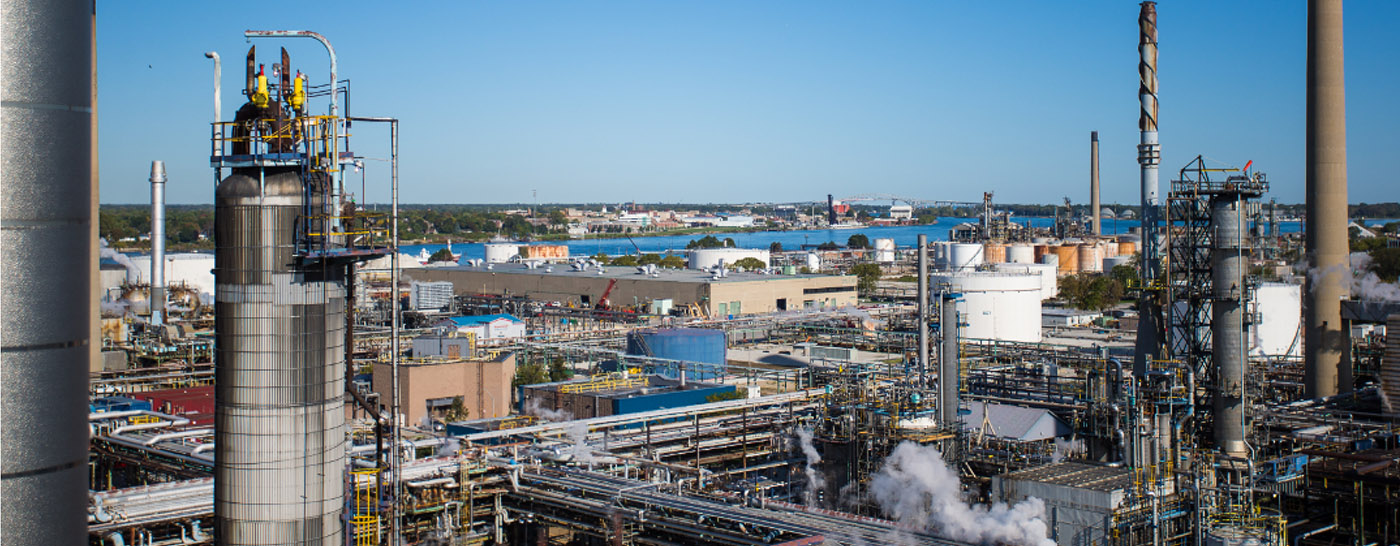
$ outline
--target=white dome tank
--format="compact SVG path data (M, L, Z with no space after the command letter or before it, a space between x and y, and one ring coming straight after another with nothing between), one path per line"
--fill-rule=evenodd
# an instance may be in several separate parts
M1007 263L1026 264L1031 264L1035 263L1034 246L1028 244L1017 243L1008 246L1006 256Z
M485 243L484 250L486 263L506 263L519 254L519 249L521 245L514 243Z
M965 325L961 332L962 338L1035 343L1041 342L1041 304L1042 282L1041 275L1009 273L963 271L929 276L934 287L945 285L962 296L956 306Z
M754 258L764 263L765 268L770 264L770 251L765 249L715 248L709 249L696 249L690 251L688 268L693 269L706 269L720 264L721 262L728 267L745 258Z
M1301 309L1301 285L1265 281L1253 293L1260 319L1251 329L1250 354L1256 356L1274 356L1279 355L1298 356L1302 355Z
M982 244L974 243L952 243L948 249L948 268L951 270L962 270L973 269L984 263L984 248Z
M878 238L874 240L875 256L875 261L881 263L893 263L895 260L895 253L896 247L894 239L890 238Z

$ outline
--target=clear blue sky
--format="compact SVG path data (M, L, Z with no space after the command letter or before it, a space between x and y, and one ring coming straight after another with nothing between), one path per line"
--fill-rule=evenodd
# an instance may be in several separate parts
M99 2L98 13L101 202L145 203L149 160L167 161L171 203L212 203L213 175L207 164L213 64L201 54L212 49L224 56L223 112L228 119L242 102L242 57L247 52L244 29L308 29L328 35L338 51L340 76L352 80L351 114L401 118L401 197L405 203L480 203L539 202L785 202L875 192L927 199L979 200L982 191L994 191L998 202L1088 202L1088 131L1100 131L1104 202L1137 203L1136 1L886 2L345 2L313 3ZM1197 154L1268 172L1279 202L1301 202L1304 190L1305 2L1167 1L1159 3L1161 42L1161 132L1164 183ZM1395 163L1400 147L1400 45L1394 32L1400 1L1349 2L1346 13L1350 202L1400 201ZM328 57L314 40L257 40L261 61L272 64L281 45L315 85L327 81ZM387 129L356 127L355 151L371 157L387 157ZM371 162L369 201L387 201L388 166Z

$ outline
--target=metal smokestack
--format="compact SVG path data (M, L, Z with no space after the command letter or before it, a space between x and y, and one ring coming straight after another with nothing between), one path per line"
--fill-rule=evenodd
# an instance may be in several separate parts
M1142 2L1138 21L1140 62L1138 69L1140 81L1139 95L1140 103L1138 159L1141 173L1141 215L1142 247L1140 259L1140 276L1145 284L1152 284L1159 275L1160 242L1158 232L1160 200L1158 194L1158 166L1160 162L1160 149L1158 141L1157 15L1154 1ZM1145 291L1139 302L1139 324L1134 361L1134 372L1140 376L1146 372L1148 360L1157 356L1160 351L1160 305L1151 291Z
M917 270L918 275L917 286L917 323L919 382L921 387L926 387L929 356L928 304L929 300L928 289L928 268L927 235L922 233L917 236Z
M1092 218L1092 230L1095 235L1102 235L1101 217L1099 163L1099 144L1097 131L1091 131L1091 191L1090 202Z
M834 204L834 199L832 194L828 194L828 222L831 226L838 223L836 210Z
M1246 204L1239 194L1216 196L1211 203L1213 233L1212 266L1212 353L1218 386L1214 400L1213 422L1215 443L1222 452L1235 457L1246 456L1243 386L1245 373L1247 324L1244 303L1246 294L1245 279L1250 253L1243 210Z
M166 300L165 261L165 195L166 173L162 160L152 161L150 177L152 210L151 215L151 241L152 245L151 264L151 278L150 297L151 323L156 326L162 325L165 316Z
M1348 234L1345 102L1343 45L1343 9L1341 0L1311 0L1308 4L1306 151L1306 211L1305 248L1311 270L1305 283L1304 300L1305 396L1316 398L1351 391L1351 369L1344 357L1346 344L1340 316L1340 300L1349 295Z
M0 544L13 546L87 543L88 436L86 406L92 331L96 192L95 163L94 22L93 3L4 0L3 47L3 122L0 126L0 152L6 165L0 190L0 218L5 256L14 260L0 280L0 415L0 492Z

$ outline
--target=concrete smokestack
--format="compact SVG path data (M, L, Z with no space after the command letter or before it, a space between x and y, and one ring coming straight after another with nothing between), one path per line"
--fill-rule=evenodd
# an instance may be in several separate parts
M150 175L152 208L151 219L151 242L152 246L151 263L151 285L150 290L151 324L158 326L163 324L166 306L165 253L165 196L166 174L163 161L157 160L152 162Z
M838 223L836 211L834 201L832 194L828 194L828 224L833 225Z
M1306 219L1305 248L1311 269L1304 289L1305 327L1305 396L1323 397L1351 391L1351 371L1345 356L1345 339L1340 316L1340 300L1348 295L1348 224L1343 29L1343 9L1341 0L1311 0L1308 4L1306 151Z
M1140 167L1142 249L1140 258L1140 275L1144 283L1153 283L1159 276L1161 250L1158 229L1160 210L1160 201L1158 193L1158 166L1160 162L1160 147L1158 141L1158 90L1157 67L1158 50L1157 15L1154 1L1142 2L1138 21L1140 62L1138 68L1140 82L1139 95L1140 103L1138 160ZM1147 361L1160 353L1161 342L1160 304L1153 293L1144 293L1139 300L1139 324L1134 361L1134 372L1140 376L1146 373Z
M89 2L54 2L39 0L3 0L3 37L3 122L0 126L0 161L3 165L3 181L0 185L0 233L5 257L13 261L0 278L0 402L0 489L0 544L13 546L87 543L88 434L86 401L92 337L95 224L94 5Z
M1099 162L1099 144L1097 131L1091 131L1091 167L1090 171L1091 179L1091 191L1090 202L1092 218L1092 230L1095 235L1102 235L1100 193Z

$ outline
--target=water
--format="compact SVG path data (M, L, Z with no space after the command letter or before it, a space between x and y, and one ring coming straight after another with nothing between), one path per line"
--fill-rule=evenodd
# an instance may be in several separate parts
M784 250L799 250L804 245L816 245L826 242L832 242L844 246L851 235L863 234L873 243L878 238L891 238L899 248L914 247L919 234L926 234L930 241L948 240L949 230L960 223L975 221L975 219L943 217L933 224L907 226L867 227L856 229L814 229L787 231L767 231L748 233L713 233L719 239L732 238L738 247L768 249L773 242L781 243ZM541 244L567 244L571 256L589 256L600 252L610 255L634 254L638 249L646 253L684 252L689 241L702 238L705 234L639 237L604 239L590 239L546 242ZM1106 219L1102 220L1104 234L1111 235L1128 233L1130 227L1137 227L1140 223L1134 219ZM455 243L452 248L466 259L484 258L484 245L480 243ZM430 254L447 246L443 244L407 245L400 248L403 254L416 255L424 248ZM1013 220L1023 225L1028 222L1033 227L1050 227L1054 220L1047 217L1032 217ZM1299 222L1282 222L1280 228L1282 233L1295 233L1299 231Z

